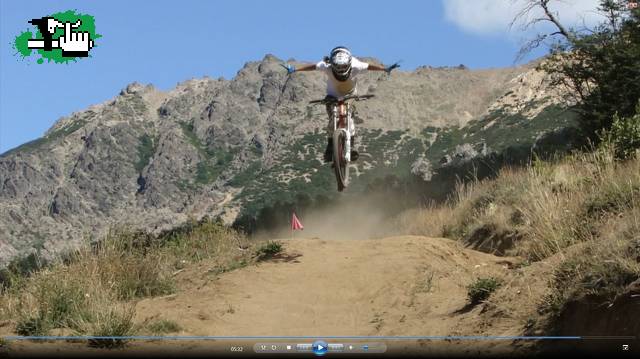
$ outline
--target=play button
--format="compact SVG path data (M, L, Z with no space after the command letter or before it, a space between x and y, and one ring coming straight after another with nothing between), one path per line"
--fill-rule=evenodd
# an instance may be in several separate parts
M326 354L328 346L327 343L321 340L317 340L319 341L314 342L312 347L313 351L317 356L321 356L325 354Z

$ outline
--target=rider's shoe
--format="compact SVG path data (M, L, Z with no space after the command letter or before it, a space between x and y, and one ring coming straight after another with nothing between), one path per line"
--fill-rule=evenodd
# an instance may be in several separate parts
M323 158L325 163L332 162L333 152L333 140L332 138L328 138L328 141L327 146L325 150Z
M352 162L357 161L358 157L359 159L359 155L358 151L354 150L352 150L350 156L350 161Z
M352 148L350 156L350 161L357 161L358 157L359 159L359 154L357 150L353 149L354 147L355 149L355 136L351 136L351 148Z

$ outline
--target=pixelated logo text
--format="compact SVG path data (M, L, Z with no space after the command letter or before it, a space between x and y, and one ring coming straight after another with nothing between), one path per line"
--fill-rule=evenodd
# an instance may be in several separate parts
M94 41L102 36L95 32L95 21L93 16L76 13L73 9L65 12L61 12L39 18L32 19L27 22L33 26L32 30L27 30L16 36L13 45L17 55L24 59L36 56L38 65L46 61L50 63L68 63L84 57L90 57L89 52L96 46Z

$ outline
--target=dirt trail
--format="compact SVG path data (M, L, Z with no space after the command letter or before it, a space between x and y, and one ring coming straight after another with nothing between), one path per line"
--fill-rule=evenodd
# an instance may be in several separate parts
M166 334L181 336L307 336L319 338L333 336L515 336L522 335L546 288L546 281L552 271L554 259L520 267L516 258L498 257L466 248L458 242L446 239L414 236L400 236L381 239L353 240L283 239L284 251L276 257L257 264L219 275L206 260L190 266L175 275L178 288L176 294L140 300L136 305L136 322L166 319L174 321L183 329L179 332ZM395 354L414 350L435 355L511 355L516 352L527 353L532 344L505 340L483 341L448 340L394 341ZM185 353L196 355L209 355L215 351L225 353L231 345L228 341L165 340L135 341L126 344L127 354L147 358L151 352L162 356L184 357ZM58 353L61 357L115 355L120 352L88 348L84 342L19 342L11 342L11 355L24 356ZM477 278L495 275L504 283L485 303L469 306L466 286ZM239 340L238 345L246 346L248 342Z
M521 335L522 326L518 316L506 316L501 324L488 328L477 316L482 307L468 307L466 286L479 276L509 277L513 260L466 249L457 242L446 239L408 236L381 239L353 240L330 240L308 239L284 240L285 250L282 255L263 263L215 276L204 264L189 268L177 275L180 286L178 294L141 300L137 306L137 319L160 318L176 321L183 329L180 335L237 336L419 336L468 335Z

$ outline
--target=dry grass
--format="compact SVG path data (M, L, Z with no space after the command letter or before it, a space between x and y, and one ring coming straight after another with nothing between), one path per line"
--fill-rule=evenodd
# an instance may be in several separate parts
M437 206L432 203L421 208L409 210L401 214L396 220L395 226L401 229L404 233L412 235L422 235L430 237L441 237L446 231L446 227L449 223L453 210L449 205Z
M155 335L161 335L165 334L178 332L182 329L179 324L174 321L165 319L161 319L152 322L146 325L146 329Z
M577 250L571 251L557 269L550 283L550 290L542 304L542 310L554 316L558 315L569 300L586 296L597 296L603 300L604 304L611 303L626 289L628 285L640 277L640 208L636 207L621 214L614 215L607 219L602 228L602 235L587 242Z
M622 293L629 284L640 277L640 156L621 162L615 160L613 148L602 147L592 152L572 155L552 162L535 161L527 168L502 170L496 179L460 184L453 199L445 205L428 207L405 213L399 217L396 224L410 233L429 236L441 236L461 240L471 244L475 241L503 241L507 238L515 239L502 254L521 257L527 263L544 260L552 256L559 257L559 265L549 286L550 290L541 308L553 314L559 314L567 301L585 295L596 295L610 301Z
M487 235L496 235L497 239L503 238L505 233L517 234L518 241L505 254L522 256L531 261L537 261L562 252L564 248L600 237L604 225L610 216L626 212L638 207L640 198L640 159L636 158L623 163L614 161L613 152L606 148L590 153L576 155L554 162L535 162L527 168L521 169L508 168L501 171L495 180L477 181L458 185L454 198L448 203L441 206L431 206L407 212L398 217L396 225L410 234L433 236L441 236L468 241L481 229L492 228Z
M167 294L176 290L172 273L191 262L207 259L223 271L241 267L255 261L252 245L240 234L213 221L206 220L198 223L193 222L156 238L144 233L127 230L112 231L99 243L82 248L65 259L33 273L29 276L13 275L10 286L1 293L0 310L3 318L15 321L15 331L21 335L39 336L46 335L53 329L67 329L78 335L97 336L130 336L141 329L134 324L135 310L135 300L139 298ZM89 345L108 347L121 346L124 342L120 340L94 340Z

